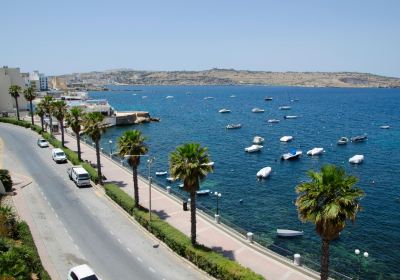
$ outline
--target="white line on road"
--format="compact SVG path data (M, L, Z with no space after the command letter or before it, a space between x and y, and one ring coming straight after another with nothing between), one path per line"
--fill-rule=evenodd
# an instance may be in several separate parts
M110 231L110 234L113 235L114 235L113 231Z
M56 218L59 219L58 215L57 214L56 212L55 214Z
M121 244L122 244L122 242L118 237L117 241Z
M47 197L42 193L44 200L46 200L47 202Z
M139 262L143 262L143 261L140 257L136 257Z
M49 206L50 208L51 206L51 205L49 201L47 201L47 202Z
M148 267L148 268L152 273L156 273L156 272L152 267Z
M126 248L128 252L132 253L131 249L130 248Z

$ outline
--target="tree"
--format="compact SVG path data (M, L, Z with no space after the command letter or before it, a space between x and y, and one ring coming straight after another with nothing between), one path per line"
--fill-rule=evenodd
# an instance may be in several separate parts
M92 112L84 115L83 124L84 128L83 132L90 137L95 144L97 160L98 179L100 184L102 185L103 183L102 178L100 158L100 148L99 143L101 138L101 134L104 132L106 127L104 123L103 124L104 116L99 112Z
M81 157L80 140L80 134L81 130L82 120L84 114L82 108L78 107L73 107L67 115L66 117L67 125L71 127L76 136L77 143L78 157L79 161L82 161Z
M9 93L15 100L16 105L17 119L20 120L18 104L18 97L19 97L22 90L20 86L16 85L11 85L9 89Z
M24 90L24 96L26 100L30 102L30 106L31 122L33 126L34 124L34 117L32 102L37 96L36 93L36 89L35 82L32 82L32 83L29 87Z
M321 172L308 171L308 175L312 181L303 183L296 187L296 191L299 195L296 201L296 204L300 220L304 222L310 222L315 224L315 228L322 240L321 271L320 278L324 280L328 279L329 257L329 247L330 241L339 237L339 233L344 229L347 220L355 221L356 215L360 209L360 199L364 196L364 192L360 189L354 186L358 180L355 176L347 176L343 168L339 168L334 165L326 165L321 168Z
M43 108L45 112L49 117L50 125L50 135L53 136L52 118L53 106L53 97L51 96L45 96L43 100L42 98L41 104L42 103Z
M188 143L177 147L175 151L170 154L170 173L173 178L177 178L182 180L184 185L184 190L188 192L190 196L191 224L191 241L194 246L196 243L196 193L199 189L200 182L204 180L209 172L212 172L212 167L208 165L209 161L209 157L207 148L201 147L200 144L194 143Z
M122 136L118 138L118 153L122 156L126 157L130 166L132 167L133 181L134 185L134 189L135 207L139 207L139 193L137 173L137 168L140 163L140 155L145 155L148 151L148 146L143 142L147 139L142 136L141 132L137 130L131 130L129 131L125 131Z
M42 101L40 102L35 106L35 110L36 114L40 117L41 125L42 132L44 129L44 123L45 109Z
M62 141L61 141L63 148L64 146L64 119L67 114L67 105L64 100L53 101L53 114L59 122L61 131Z

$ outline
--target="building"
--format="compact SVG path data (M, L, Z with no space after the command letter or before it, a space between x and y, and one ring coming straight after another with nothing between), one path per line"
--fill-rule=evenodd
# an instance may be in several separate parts
M8 68L7 66L3 66L0 70L0 112L14 112L16 109L15 101L13 97L9 93L9 89L11 85L18 85L23 89L27 88L26 87L19 68ZM24 98L22 92L18 100L18 106L20 110L26 110L28 102Z
M29 80L31 84L34 81L36 85L36 90L41 91L47 91L49 87L48 86L48 77L36 70L30 73L29 74Z
M49 82L50 87L54 89L61 90L67 90L66 80L64 78L58 77L52 77Z

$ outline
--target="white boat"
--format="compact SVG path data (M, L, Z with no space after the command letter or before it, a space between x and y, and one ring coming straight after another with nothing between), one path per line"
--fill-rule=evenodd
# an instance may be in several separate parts
M155 172L156 176L163 176L167 174L167 171L159 171Z
M254 113L261 113L265 112L265 110L260 108L253 108L252 111Z
M293 140L293 137L291 136L284 136L280 138L280 141L283 142L288 142Z
M269 176L272 171L272 168L270 167L265 167L261 169L257 172L256 176L259 178L265 178Z
M264 147L261 145L253 145L249 147L247 147L243 150L245 150L245 152L251 153L259 151Z
M205 97L204 100L216 99L215 98L215 97Z
M182 183L178 184L179 189L180 188L183 188L185 186L183 185L185 184Z
M214 162L210 162L202 164L204 166L209 166L213 167L214 166Z
M297 159L302 155L302 151L300 150L293 149L288 153L286 153L281 156L281 160L292 160Z
M356 136L351 138L351 142L365 142L363 141L367 140L367 135L363 135L359 136Z
M346 137L342 137L338 140L337 144L340 145L346 145L348 143L349 139Z
M173 182L177 179L172 177L168 177L165 179L169 182Z
M226 126L226 129L236 129L241 128L241 124L230 124Z
M217 112L222 113L229 113L232 111L228 109L221 109Z
M277 119L270 119L266 122L271 123L278 123L281 121Z
M305 233L303 231L299 231L286 229L277 229L277 235L283 237L290 237L301 236Z
M166 96L166 99L171 99L175 97L172 96Z
M255 136L253 139L253 144L260 144L264 142L264 138L260 136Z
M233 98L237 97L234 95L229 96L232 98Z
M200 190L196 191L196 194L199 195L207 195L211 192L210 191L209 189L203 189L205 190Z
M354 155L353 157L349 158L349 163L355 164L359 164L363 162L364 160L364 155Z
M383 125L379 127L382 129L388 129L391 127L388 125Z
M285 114L284 119L295 119L299 117L295 115L294 115L286 115Z
M280 105L279 110L290 110L291 108L291 106L281 106Z
M318 155L320 155L324 153L324 150L325 149L316 147L312 149L308 151L307 150L307 155L313 156Z
M273 99L273 97L266 96L264 99L266 101L272 101Z

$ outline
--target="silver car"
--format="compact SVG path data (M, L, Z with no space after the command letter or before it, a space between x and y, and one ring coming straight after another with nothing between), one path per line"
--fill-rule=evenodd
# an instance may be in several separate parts
M49 143L44 139L43 138L39 138L37 141L37 145L42 148L47 147L49 147Z

